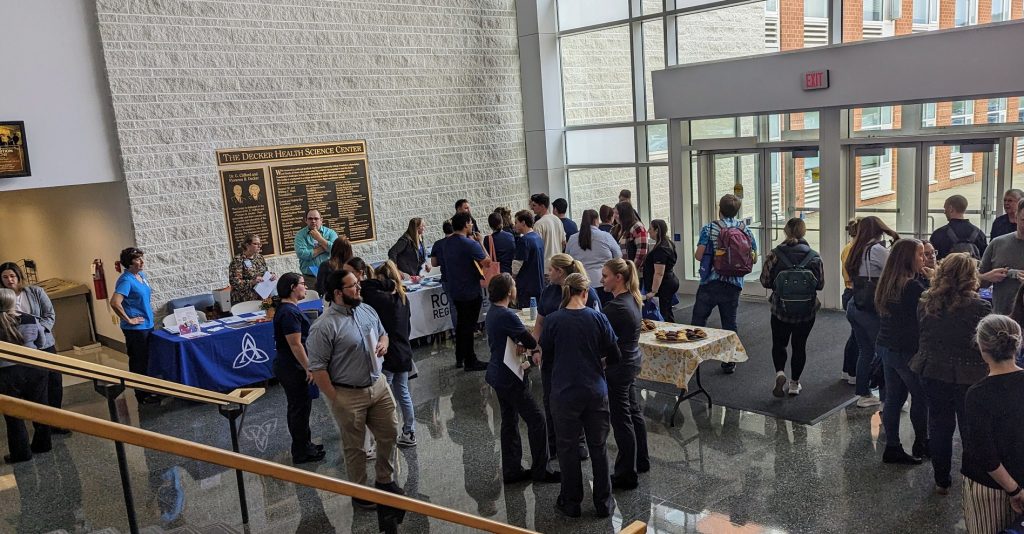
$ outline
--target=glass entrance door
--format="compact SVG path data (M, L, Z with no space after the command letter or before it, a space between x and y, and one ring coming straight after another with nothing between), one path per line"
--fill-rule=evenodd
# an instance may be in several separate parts
M998 156L995 144L973 143L969 145L925 145L928 160L926 172L927 190L925 233L926 238L936 229L947 223L944 213L945 200L954 194L966 197L968 208L965 216L988 235L994 219L1003 213L1002 202L1002 192L998 190L996 169Z
M918 145L898 146L878 146L856 147L851 150L850 172L852 189L853 212L856 217L876 216L902 236L926 239L925 227L918 215L918 174L916 170Z

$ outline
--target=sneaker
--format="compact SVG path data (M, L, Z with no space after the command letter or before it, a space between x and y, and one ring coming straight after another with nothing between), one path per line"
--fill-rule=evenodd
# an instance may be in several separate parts
M845 382L851 385L856 385L856 377L845 372L844 371L841 375L840 381Z
M775 386L772 391L773 396L780 398L785 396L784 389L783 389L787 381L786 375L782 372L777 372L775 380Z
M417 445L417 443L414 432L403 432L396 442L399 447L413 447Z
M724 362L720 364L722 369L725 374L734 374L736 367L736 362Z
M873 407L881 405L881 401L876 397L870 395L860 396L856 403L856 407L866 408Z
M921 465L922 460L914 457L906 453L901 446L887 447L884 450L882 462L889 464L916 465Z
M793 380L789 380L789 385L787 391L790 396L794 396L799 395L802 388L801 384L797 381Z
M916 458L926 458L930 457L929 448L929 443L927 438L923 440L915 440L912 447L912 456Z

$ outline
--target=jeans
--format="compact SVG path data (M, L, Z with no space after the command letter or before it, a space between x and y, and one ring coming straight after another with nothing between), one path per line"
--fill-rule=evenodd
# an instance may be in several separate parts
M947 489L952 485L951 474L951 464L953 444L953 435L959 423L962 430L965 420L965 398L968 385L955 384L922 377L920 379L927 399L929 447L936 485Z
M44 405L47 403L47 371L28 366L17 365L0 368L0 394L17 398ZM36 425L34 435L30 446L27 429L24 420L4 415L7 431L8 450L12 460L19 461L30 459L33 452L41 453L51 450L51 430L49 426L43 425Z
M928 405L919 376L910 369L908 364L914 353L896 351L879 345L875 348L882 361L885 378L886 397L883 408L882 421L886 436L886 447L902 447L899 432L903 405L909 395L913 398L910 415L915 434L915 441L927 440L928 434Z
M842 372L846 373L851 376L856 376L857 372L857 363L859 355L859 350L855 335L852 330L845 344L843 366ZM846 310L853 296L853 290L847 287L842 294L842 309Z
M395 373L385 370L383 372L402 413L403 422L402 433L410 433L415 432L415 415L413 402L409 386L409 372L401 372Z
M772 357L776 372L784 372L787 359L787 347L792 341L791 379L795 381L799 380L806 363L806 343L814 324L813 315L810 321L798 323L788 323L780 320L773 315L771 319L772 340Z
M123 333L125 338L126 349L129 360L129 368L130 372L144 375L148 375L149 359L149 341L152 329L123 329ZM135 389L135 397L140 400L149 396L151 394Z
M598 512L610 512L615 508L611 493L611 483L607 453L606 442L610 426L608 396L563 395L552 399L552 414L555 420L555 425L562 430L557 437L558 462L561 470L561 487L560 498L567 508L578 508L583 498L583 485L578 436L581 431L585 433L590 456L594 480L593 485L593 501Z
M454 301L458 319L456 325L456 345L455 350L457 363L461 363L468 367L479 364L474 349L474 333L482 304L482 297L478 296L470 300L458 300Z
M611 427L618 449L614 464L614 478L629 482L635 482L639 471L649 471L649 461L646 426L639 406L638 393L635 380L640 371L639 366L613 365L606 369Z
M522 468L522 445L519 429L519 419L522 418L526 423L532 462L531 470L534 480L543 480L545 476L549 457L547 446L547 431L544 414L531 395L530 390L529 379L525 378L522 388L496 390L501 416L500 440L503 476L516 475Z
M880 326L880 319L875 312L862 311L857 307L855 302L851 300L847 307L847 317L851 325L859 350L859 355L856 368L856 382L855 393L860 396L870 395L869 383L872 365L877 357L875 350L875 342Z
M714 308L718 307L723 330L737 331L737 313L741 288L732 284L715 280L699 286L692 314L691 324L695 326L706 326L707 320Z
M316 450L311 441L311 434L309 421L312 405L305 371L295 365L293 357L289 356L276 361L273 370L285 393L287 406L286 410L288 431L292 439L291 446L291 452L293 459L300 459L315 454Z

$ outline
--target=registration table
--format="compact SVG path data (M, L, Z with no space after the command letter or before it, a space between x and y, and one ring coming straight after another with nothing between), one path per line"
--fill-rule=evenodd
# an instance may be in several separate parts
M244 321L226 324L216 321L203 323L200 328L209 335L187 339L159 328L154 331L149 344L150 359L149 374L154 377L187 385L222 392L267 380L273 377L273 362L276 356L272 321L254 322L262 313L239 315ZM322 311L322 302L310 301L298 305L304 311Z
M654 331L640 333L639 344L642 356L642 367L638 378L645 381L673 386L680 391L671 418L673 427L675 414L680 404L691 397L702 394L707 398L709 407L712 400L710 395L703 387L700 380L700 363L707 360L733 363L746 362L748 358L742 343L734 331L699 327L707 333L707 338L690 342L665 342L656 340ZM658 330L677 330L699 328L682 324L655 322ZM527 328L532 329L535 321L530 320L528 309L518 313ZM691 378L696 378L696 389L689 390L688 385Z

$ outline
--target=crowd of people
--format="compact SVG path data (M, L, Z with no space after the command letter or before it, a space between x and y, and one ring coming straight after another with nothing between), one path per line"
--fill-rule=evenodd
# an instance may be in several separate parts
M278 302L273 322L277 355L273 372L285 391L292 460L297 464L324 460L324 447L313 443L309 422L312 384L323 393L339 427L347 475L356 483L367 484L367 459L375 459L374 486L402 495L395 478L398 447L416 447L416 422L409 382L416 374L410 337L410 307L403 282L438 269L451 306L456 368L484 372L500 403L503 482L561 483L556 509L569 517L580 517L583 494L581 460L592 460L594 513L605 518L615 510L611 491L634 489L651 466L636 381L642 366L639 339L643 317L650 314L675 323L677 252L666 221L656 219L645 225L625 189L616 205L584 210L579 225L567 217L568 202L539 193L530 196L527 210L496 209L485 218L490 233L483 235L466 198L455 202L455 213L441 224L445 237L426 247L424 219L414 218L377 268L354 256L351 242L325 226L319 212L310 209L295 240L299 271L275 275ZM844 348L842 379L855 387L858 408L880 407L886 442L882 462L915 466L930 458L937 494L949 494L954 434L959 427L963 443L962 473L965 516L968 532L995 532L1024 507L1024 419L1004 407L1024 400L1021 344L1024 309L1024 192L1009 190L989 238L966 218L967 199L954 194L943 205L948 222L924 241L902 237L877 217L853 218L846 227L851 239L840 254L845 285L842 302L852 330ZM764 254L759 281L770 293L774 397L800 395L809 339L820 306L826 266L806 240L807 226L800 217L785 222L784 240ZM742 200L728 193L719 200L717 218L702 226L693 254L701 273L690 324L703 327L716 307L724 329L736 331L739 296L759 257L755 236L739 216ZM26 284L17 264L0 264L0 339L54 352L52 306L40 288ZM116 283L110 306L120 318L132 372L145 373L148 367L148 340L154 324L143 251L127 247L119 258L125 269ZM0 363L0 387L4 393L60 406L60 375ZM248 235L229 268L232 302L254 300L255 288L267 271L259 235ZM38 426L31 444L22 422L8 418L9 462L23 461L50 449L50 429ZM328 306L314 322L298 306L313 285ZM484 297L491 303L484 325L489 355L481 359L474 346ZM909 398L914 439L909 453L900 440L901 411ZM523 468L519 418L526 422L532 465ZM531 395L531 369L540 367L541 404ZM528 330L515 310L529 308L537 313L533 328ZM609 432L615 436L617 456L609 460L606 445ZM509 351L525 356L519 368L508 364ZM158 397L138 392L139 403L159 402ZM735 373L735 363L721 363L724 373ZM353 499L354 505L373 509L375 503ZM990 286L991 302L978 291Z

